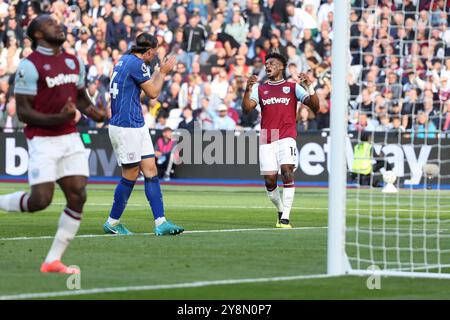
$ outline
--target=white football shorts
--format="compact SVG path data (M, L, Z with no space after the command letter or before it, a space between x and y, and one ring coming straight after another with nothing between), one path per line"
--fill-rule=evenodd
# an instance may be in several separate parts
M28 172L29 184L34 185L50 182L54 182L66 176L89 176L88 155L78 132L59 136L36 136L31 139L27 139L29 158Z
M268 175L277 173L280 170L280 166L286 164L291 164L295 165L294 171L296 170L298 165L298 160L297 156L298 152L296 143L295 139L290 137L275 141L269 144L263 144L259 146L259 158L261 175Z
M146 126L139 128L132 128L120 127L109 125L109 137L119 165L137 163L146 158L154 157L154 149L149 130Z

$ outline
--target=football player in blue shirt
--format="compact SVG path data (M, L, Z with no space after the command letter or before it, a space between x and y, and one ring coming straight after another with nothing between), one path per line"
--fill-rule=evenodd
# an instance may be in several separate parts
M184 229L166 220L164 213L163 199L158 178L157 168L155 163L154 150L149 131L145 124L141 107L141 92L152 99L157 98L162 88L165 76L172 70L176 62L175 56L163 59L160 66L156 68L151 76L148 65L156 54L158 43L155 37L146 32L137 36L135 44L128 53L123 56L114 68L110 83L111 110L112 114L109 127L109 136L119 164L122 168L122 177L115 190L113 203L109 218L103 227L105 233L127 235L132 233L119 221L125 207L141 170L145 180L145 193L151 207L155 221L155 235L174 235L182 233Z

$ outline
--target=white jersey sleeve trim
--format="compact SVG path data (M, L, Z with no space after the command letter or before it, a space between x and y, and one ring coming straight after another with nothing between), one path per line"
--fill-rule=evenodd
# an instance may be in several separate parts
M300 85L297 82L295 86L295 91L297 99L301 102L304 103L305 99L310 96L309 95L308 92Z
M258 91L259 84L254 84L252 88L251 94L250 95L250 99L254 100L258 105L259 103L259 89Z
M37 93L37 85L39 77L39 74L35 66L31 61L27 59L23 59L19 64L15 77L14 94L34 95L38 94Z
M85 88L85 81L86 71L84 63L80 57L78 55L77 57L79 64L80 71L79 74L79 80L77 86L78 89L82 89Z

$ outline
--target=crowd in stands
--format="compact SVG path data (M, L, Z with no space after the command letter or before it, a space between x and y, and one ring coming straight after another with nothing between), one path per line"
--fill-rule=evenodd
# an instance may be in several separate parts
M214 0L150 0L8 1L0 0L0 127L7 129L23 126L15 114L15 104L13 92L14 76L20 59L27 57L32 51L30 41L24 36L28 23L41 12L50 12L66 27L67 37L64 49L82 58L86 67L88 93L94 102L109 106L109 82L113 66L130 47L136 35L143 32L155 34L159 42L158 60L172 53L177 56L176 68L166 79L162 93L157 99L145 101L142 105L147 127L161 129L166 127L192 129L197 121L203 129L238 130L259 130L260 112L256 110L244 115L240 107L247 79L251 75L257 75L262 82L267 80L264 70L265 57L271 51L277 51L288 58L287 78L293 82L292 75L301 72L307 72L320 99L320 109L316 115L304 106L300 106L297 128L299 132L329 129L333 30L333 14L337 0L248 0L236 1ZM431 136L440 130L450 130L450 0L352 0L348 78L350 96L348 108L349 130L388 131L411 131L423 136ZM79 126L96 127L107 127L108 123L98 124L78 115ZM156 58L151 67L158 63Z

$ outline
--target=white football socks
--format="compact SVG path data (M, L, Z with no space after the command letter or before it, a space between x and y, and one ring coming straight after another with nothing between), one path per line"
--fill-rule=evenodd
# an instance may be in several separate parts
M274 190L270 191L269 192L266 188L267 194L267 195L271 201L275 206L276 207L278 212L283 212L284 206L283 207L283 202L280 195L279 189L277 186Z
M28 207L27 202L28 204L29 195L22 191L21 191L13 193L0 196L0 209L9 212L24 212L28 211Z
M156 219L155 220L155 226L157 227L164 223L165 221L166 223L166 219L165 217L161 217Z
M50 263L56 260L60 260L66 249L78 231L80 224L81 214L68 208L65 208L60 217L57 231L53 242L49 252L45 260L46 263Z
M120 223L120 220L119 219L115 219L110 217L108 217L107 221L111 226L115 226Z
M294 198L295 192L295 187L294 187L292 182L292 184L286 185L284 186L283 193L283 201L284 207L282 211L283 211L281 219L287 219L289 220L291 210Z

